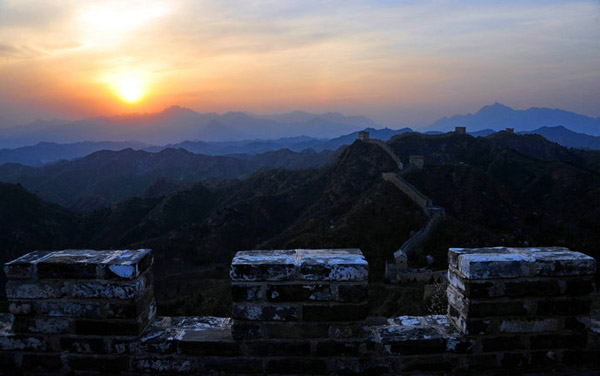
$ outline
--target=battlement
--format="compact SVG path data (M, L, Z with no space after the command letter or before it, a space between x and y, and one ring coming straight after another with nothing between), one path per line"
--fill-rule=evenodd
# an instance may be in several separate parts
M590 325L590 301L596 264L594 258L563 248L483 248L479 249L450 249L449 257L448 315L399 317L393 318L367 317L368 265L359 249L314 250L244 251L236 253L231 266L233 308L231 318L201 317L154 317L151 268L152 256L150 250L34 252L6 264L7 291L11 313L0 325L0 371L8 375L52 374L56 375L79 374L231 374L363 374L386 375L411 373L444 374L484 373L488 374L561 372L571 374L596 369L600 349L597 332Z

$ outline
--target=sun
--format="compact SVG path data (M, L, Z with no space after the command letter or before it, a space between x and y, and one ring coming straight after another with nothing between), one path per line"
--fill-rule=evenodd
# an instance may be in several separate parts
M125 77L119 79L114 85L116 94L124 101L128 103L137 103L144 97L145 93L145 86L143 82L139 79L132 77Z

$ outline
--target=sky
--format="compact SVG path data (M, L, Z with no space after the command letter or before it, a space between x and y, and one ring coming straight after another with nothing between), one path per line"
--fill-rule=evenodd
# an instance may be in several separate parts
M38 119L76 119L104 115L158 111L175 104L201 112L245 111L255 113L278 113L300 109L315 112L337 111L349 115L367 115L379 123L394 126L425 126L442 116L476 111L483 106L497 101L521 110L533 106L559 108L596 117L600 116L600 1L470 1L312 0L292 1L270 0L145 0L141 1L85 0L0 0L0 127L25 123Z

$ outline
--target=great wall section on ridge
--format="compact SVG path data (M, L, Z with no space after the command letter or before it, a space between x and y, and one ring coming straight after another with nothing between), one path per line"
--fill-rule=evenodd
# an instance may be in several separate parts
M547 375L591 375L597 372L600 353L600 326L590 319L590 294L594 289L595 258L563 248L498 248L450 249L448 254L449 268L448 306L447 315L380 317L368 317L368 264L359 249L240 251L233 259L230 270L233 305L231 318L207 317L156 317L152 278L152 252L146 249L111 251L70 250L30 253L6 264L4 268L8 281L6 288L10 312L0 320L0 368L2 375L230 375L318 375L448 375L504 375L508 374Z
M359 249L311 249L238 251L230 264L232 317L157 317L154 295L153 254L149 249L34 251L4 265L9 314L0 314L0 375L20 376L179 375L501 375L597 375L600 368L600 323L593 300L597 262L593 257L561 247L497 248L449 248L445 315L378 317L369 316L369 264ZM430 218L422 232L434 231L427 227L444 212L394 172L385 172L383 178L417 199ZM409 250L425 234L411 237L402 247Z
M404 170L404 165L400 159L386 143L380 140L370 138L369 133L365 131L359 133L358 140L377 145L396 162L397 167L397 171L382 173L382 178L387 181L393 184L423 210L428 219L426 224L420 230L415 233L404 243L400 247L394 254L394 262L386 262L385 278L392 282L398 282L402 280L408 280L417 279L426 280L433 276L438 277L442 271L426 271L428 272L406 270L408 257L425 244L435 230L439 223L445 216L445 211L442 207L434 206L432 200L425 195L401 176L400 172Z

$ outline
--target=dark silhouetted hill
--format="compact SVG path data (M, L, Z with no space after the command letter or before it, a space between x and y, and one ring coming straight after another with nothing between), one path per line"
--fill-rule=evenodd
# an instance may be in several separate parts
M301 153L295 153L288 150L282 150L241 158L194 154L182 149L166 149L156 153L127 149L119 151L100 151L72 161L62 161L35 168L16 164L7 164L0 166L0 181L22 184L26 189L37 194L45 200L78 210L96 209L114 204L129 197L142 195L157 179L166 178L186 185L204 179L220 179L243 178L258 170L278 167L295 169L321 166L331 162L331 152L326 151L319 153L308 151Z

